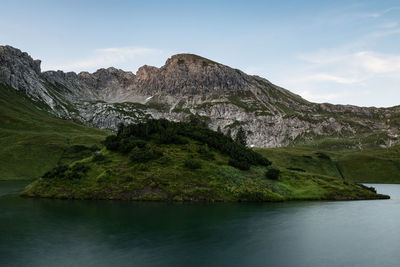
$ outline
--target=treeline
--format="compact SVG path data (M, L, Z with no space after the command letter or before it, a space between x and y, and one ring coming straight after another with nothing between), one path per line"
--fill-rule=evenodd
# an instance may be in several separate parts
M213 148L230 157L229 164L243 170L248 170L251 165L258 165L269 166L271 162L259 154L248 148L242 144L235 142L232 138L221 133L213 131L206 127L201 121L193 120L189 122L174 122L163 119L151 119L141 123L126 125L121 124L116 135L108 136L104 142L107 149L124 153L128 153L136 147L145 148L147 141L153 141L158 144L187 144L187 137L208 145L208 147Z

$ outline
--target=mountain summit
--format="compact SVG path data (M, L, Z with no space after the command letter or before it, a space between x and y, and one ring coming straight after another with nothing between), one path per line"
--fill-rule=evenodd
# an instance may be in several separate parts
M316 140L322 137L347 138L358 141L350 145L364 146L368 141L381 146L389 146L398 142L399 107L387 108L370 108L345 105L318 104L312 103L289 91L273 84L264 78L248 75L241 71L193 54L177 54L168 59L163 67L158 68L146 65L139 68L135 74L114 68L100 69L94 73L82 72L78 74L73 72L52 71L40 72L40 60L34 60L28 54L10 46L0 46L0 82L26 94L30 98L47 106L50 112L61 118L78 120L85 124L108 129L115 129L120 122L132 123L147 117L164 118L175 121L185 120L191 115L202 116L212 130L219 127L224 132L230 131L235 135L240 126L247 131L247 145L259 147L276 147Z

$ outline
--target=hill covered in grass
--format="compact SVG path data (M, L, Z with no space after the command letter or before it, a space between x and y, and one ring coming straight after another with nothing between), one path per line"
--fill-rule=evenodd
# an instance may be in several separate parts
M73 161L87 156L91 154L92 146L99 143L108 133L97 129L91 128L69 121L62 120L51 115L48 111L48 106L38 101L31 100L24 93L20 93L14 89L0 84L0 180L17 179L34 179L39 177L51 169L60 164L69 163Z
M109 199L175 201L271 201L294 200L319 200L326 199L339 200L388 198L380 195L370 188L344 181L340 178L284 169L272 168L270 160L258 153L235 142L231 138L207 128L199 121L183 122L176 123L165 120L149 120L138 124L126 126L121 125L116 135L108 136L103 143L105 147L101 150L84 159L60 166L50 171L27 187L22 194L22 196L76 199Z
M337 139L335 146L336 148L320 146L300 146L269 149L254 149L258 152L268 158L273 162L274 167L305 173L324 175L343 179L348 182L369 183L400 183L400 146L396 145L389 148L350 149L343 146L346 140ZM334 144L334 140L329 140L330 144Z

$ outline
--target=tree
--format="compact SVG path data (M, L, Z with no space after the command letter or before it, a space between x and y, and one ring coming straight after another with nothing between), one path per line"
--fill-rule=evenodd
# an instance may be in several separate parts
M247 140L246 132L244 130L242 126L240 126L236 135L235 140L238 143L244 146L246 146Z
M232 136L231 129L229 128L226 133L226 136L230 138L232 138Z
M278 169L270 168L272 169L268 169L268 170L265 174L266 178L269 179L274 180L278 180L280 175L280 170Z
M218 133L222 133L221 128L222 127L218 126L217 131Z

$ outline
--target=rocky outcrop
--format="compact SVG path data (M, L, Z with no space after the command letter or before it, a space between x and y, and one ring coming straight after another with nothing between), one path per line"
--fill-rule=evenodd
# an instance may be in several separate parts
M44 84L45 82L41 77L40 60L33 60L28 54L10 46L0 46L0 82L8 85L18 90L23 91L32 98L43 101L52 108L54 108L55 104L51 95L46 88Z
M320 136L341 137L359 137L374 134L384 136L382 145L391 145L398 142L397 119L400 113L400 108L371 108L346 105L318 104L309 102L285 89L279 87L260 77L248 75L241 71L196 55L188 54L174 55L166 61L165 65L159 68L146 65L138 69L136 74L113 68L101 69L93 73L83 72L79 73L56 71L40 72L40 60L33 60L29 55L9 46L0 46L0 82L24 92L31 98L45 103L50 107L50 111L60 117L79 120L86 124L108 129L115 129L120 122L132 123L150 116L156 118L165 118L176 121L183 120L191 114L196 114L207 118L210 128L215 129L220 128L226 132L230 129L234 135L241 125L248 133L248 145L260 147L272 147L283 146L306 140L312 140Z

